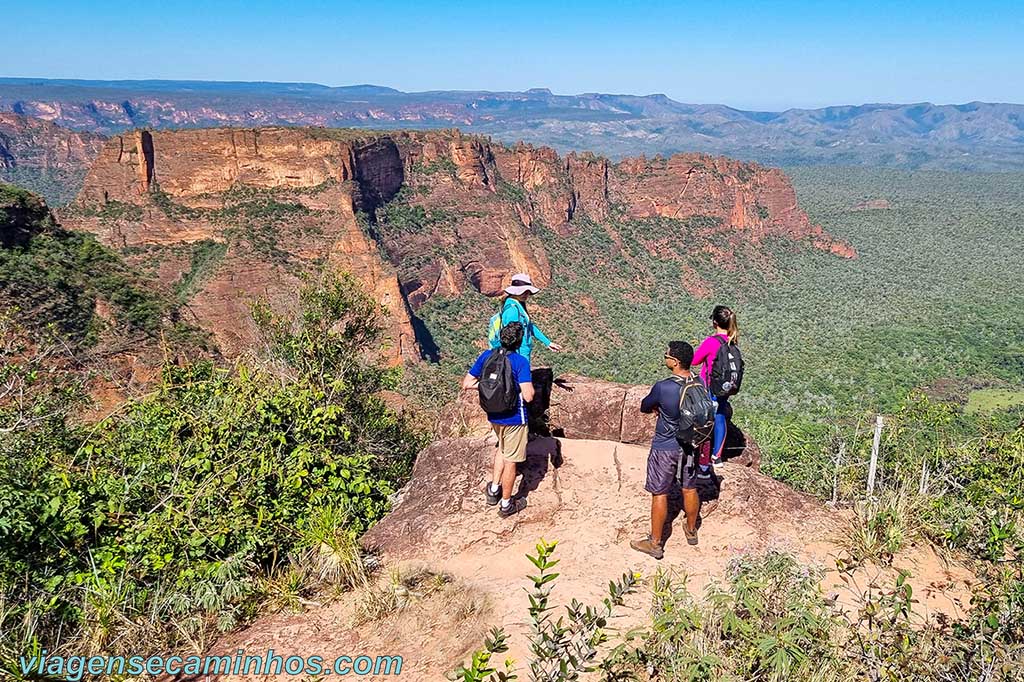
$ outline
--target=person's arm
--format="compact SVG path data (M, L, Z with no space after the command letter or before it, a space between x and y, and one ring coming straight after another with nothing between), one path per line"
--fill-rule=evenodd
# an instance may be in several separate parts
M535 323L531 323L531 328L533 336L550 349L557 352L562 350L562 347L558 344L552 342L540 329Z
M520 392L524 402L527 403L532 402L535 393L532 381L524 382L519 384Z
M659 402L657 391L657 385L654 385L648 395L641 401L640 410L643 413L652 413L658 410Z
M516 380L519 385L520 393L524 403L528 403L532 401L535 394L532 378L531 368L529 362L518 356L512 356L517 358L517 366L514 366Z
M708 337L700 344L694 353L691 366L696 367L704 365L710 355L717 352L719 342L712 337Z
M535 323L531 323L531 328L533 336L546 346L551 346L551 341L541 330Z
M479 356L462 380L461 384L462 390L471 390L477 388L485 359L490 354L486 351Z

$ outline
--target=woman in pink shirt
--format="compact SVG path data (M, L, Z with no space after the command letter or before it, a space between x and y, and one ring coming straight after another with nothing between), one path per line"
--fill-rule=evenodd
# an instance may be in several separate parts
M694 367L700 366L700 376L704 384L710 389L712 368L716 356L722 344L736 344L739 336L736 314L727 306L717 305L713 310L711 319L713 334L705 339L695 351L692 363ZM726 397L716 396L708 390L711 397L717 404L714 432L710 456L711 464L721 465L728 422L732 415L732 409Z

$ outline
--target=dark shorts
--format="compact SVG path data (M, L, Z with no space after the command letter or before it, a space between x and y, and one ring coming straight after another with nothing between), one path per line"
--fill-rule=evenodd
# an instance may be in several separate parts
M695 479L697 465L694 457L684 455L681 450L662 450L652 448L649 453L647 464L647 477L644 490L654 495L660 495L667 494L677 486L687 490L696 488ZM687 457L682 466L682 482L677 482L675 478L680 457Z

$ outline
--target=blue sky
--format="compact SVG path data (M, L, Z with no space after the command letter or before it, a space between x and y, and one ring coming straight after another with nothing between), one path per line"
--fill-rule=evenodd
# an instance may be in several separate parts
M915 0L880 2L705 1L636 3L627 1L470 3L466 2L313 2L301 0L120 3L79 0L8 0L4 9L5 42L0 57L0 76L112 79L158 78L179 79L301 81L335 85L371 83L407 90L456 89L518 90L545 86L557 93L605 92L641 94L660 92L683 102L718 103L765 110L872 102L913 102L957 103L976 100L1024 103L1024 1L922 2Z

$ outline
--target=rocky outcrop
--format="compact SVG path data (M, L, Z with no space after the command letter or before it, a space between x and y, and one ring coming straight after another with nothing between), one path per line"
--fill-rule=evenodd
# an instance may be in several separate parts
M812 225L806 214L799 207L794 189L782 171L753 163L702 154L678 154L666 159L660 157L628 159L615 166L611 175L609 193L625 206L626 215L633 218L700 219L695 231L708 230L738 233L742 240L758 242L769 236L780 236L795 240L809 240L816 247L846 257L854 257L852 248L824 233L820 227ZM699 234L679 235L692 240Z
M640 403L650 390L650 386L622 384L570 374L561 375L553 380L550 368L537 368L533 371L535 398L529 406L532 433L572 439L600 440L646 446L652 441L657 415L641 413ZM441 413L439 434L443 437L485 437L490 431L490 426L474 391L464 391ZM760 449L737 425L730 423L725 448L725 457L759 470L761 458Z
M94 133L69 131L47 121L11 113L0 113L0 169L26 168L83 171L93 162L103 144L104 137Z
M610 581L631 570L649 576L660 570L685 572L690 593L699 595L707 584L722 577L730 562L743 554L779 550L793 553L803 563L826 570L822 587L850 608L851 594L835 587L842 584L835 570L835 557L841 550L836 541L847 515L750 468L729 464L720 471L722 487L717 509L705 508L697 547L688 546L682 535L679 496L671 495L664 559L660 562L631 550L628 542L649 532L650 495L644 491L647 447L612 442L538 437L530 442L516 495L528 499L524 511L503 520L484 502L483 489L489 479L495 447L481 438L450 439L434 443L419 454L410 480L390 513L362 538L363 545L381 553L388 564L426 562L490 596L493 607L492 622L512 634L510 655L524 668L529 640L525 597L520 589L532 567L523 555L533 554L537 540L558 541L559 577L555 594L562 604L574 598L586 604L599 602ZM954 613L969 602L969 571L943 565L927 547L916 547L903 552L884 581L894 579L897 567L911 568L915 592L923 596L915 608L917 614ZM650 593L641 589L614 620L621 633L649 617ZM416 679L442 679L439 670Z
M616 164L587 152L560 157L554 150L520 144L508 147L454 130L422 132L263 128L132 132L110 138L90 170L74 210L63 216L65 223L98 233L105 242L156 260L156 251L164 251L157 267L169 287L191 276L195 315L231 353L243 349L252 335L246 311L249 299L259 295L287 307L299 276L325 264L355 273L390 311L394 358L417 356L411 315L434 295L456 296L470 289L491 297L500 294L512 272L527 271L542 288L551 280L547 246L552 238L569 239L588 222L602 225L628 261L615 221L660 219L645 248L671 252L658 244L683 244L693 252L713 233L723 234L749 250L768 237L788 239L850 257L853 250L812 224L797 205L793 189L781 171L722 158L691 154L664 159L628 159ZM205 240L228 245L224 258L198 281L184 270L191 262L180 253ZM255 202L263 219L279 208L282 216L259 223L238 207ZM693 276L685 284L694 295L711 291Z
M649 387L628 385L568 374L552 379L551 370L537 367L534 372L535 399L530 406L532 431L576 439L593 439L638 444L649 443L654 432L655 415L641 413L639 409L642 398L647 395ZM479 406L476 391L463 391L454 402L445 409L442 420L442 436L485 436L490 430L485 414Z
M172 288L187 280L196 282L188 302L197 322L216 336L219 346L230 355L244 350L256 337L248 307L253 299L264 298L279 310L292 306L303 275L324 266L354 274L389 313L390 358L414 360L420 356L411 320L394 268L381 256L380 249L360 223L359 213L371 212L392 198L404 182L403 162L398 147L390 137L318 134L308 131L280 129L257 130L219 129L157 133L138 131L110 138L90 171L74 208L64 217L67 225L95 232L108 244L128 250L134 260L155 263L166 286ZM201 244L225 244L223 256L200 273L194 272L194 261L177 255Z

